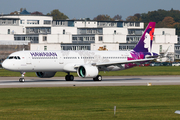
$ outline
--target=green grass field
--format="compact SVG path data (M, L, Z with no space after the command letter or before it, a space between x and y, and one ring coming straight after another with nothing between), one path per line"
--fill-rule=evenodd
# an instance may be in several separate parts
M111 120L128 119L139 120L139 119L146 120L159 120L180 119L180 115L174 113L175 111L180 109L180 96L179 92L180 90L180 86L123 86L117 87L70 87L48 88L6 88L0 89L0 119L4 120L5 119L9 120L12 119L16 120L23 119L29 120L33 119L36 120L43 119L56 120L54 119L63 120L82 120L80 119L89 120ZM113 109L115 105L117 108L115 117Z
M180 110L180 86L116 86L111 87L72 87L38 88L0 88L0 119L5 120L13 119L15 120L19 119L23 120L25 119L29 120L33 119L35 120L46 119L53 120L57 119L68 120L80 120L78 119L90 120L94 119L99 120L112 120L127 119L140 120L138 119L147 120L159 120L180 119L180 115L173 113L177 110ZM162 66L158 67L136 67L129 69L121 71L107 72L99 72L103 76L115 76L156 75L180 75L180 67L171 67ZM0 76L4 77L7 76L15 76L19 77L21 74L18 72L13 72L2 69L0 71ZM28 77L36 77L35 73L31 72L27 72L25 76ZM55 77L65 76L67 73L58 72ZM115 105L117 108L115 117L113 109ZM73 75L78 76L74 72Z
M120 71L113 71L107 72L109 71L104 72L100 72L100 75L105 76L138 76L155 75L180 75L180 66L176 67L177 66L159 66L155 67L136 67ZM20 72L15 72L9 71L2 69L0 69L0 76L3 77L7 77L12 76L19 77L21 76ZM33 72L27 72L25 75L25 77L36 77L35 73ZM67 75L67 73L61 72L57 72L55 76L56 77L65 77L63 76ZM77 73L71 73L75 76L77 76Z

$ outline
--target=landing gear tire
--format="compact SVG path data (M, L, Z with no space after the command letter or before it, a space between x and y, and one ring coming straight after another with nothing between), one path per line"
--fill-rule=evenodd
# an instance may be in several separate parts
M19 81L20 82L25 82L25 79L24 78L20 78Z
M24 76L25 74L25 72L21 72L21 79L20 77L19 82L25 82Z
M94 78L92 79L95 81L102 81L102 77L103 76L99 75Z
M74 76L72 75L66 75L65 78L66 81L73 81L74 80Z
M69 79L69 75L66 75L65 78L66 81L70 80Z
M70 81L73 81L74 80L74 76L72 75L69 76Z

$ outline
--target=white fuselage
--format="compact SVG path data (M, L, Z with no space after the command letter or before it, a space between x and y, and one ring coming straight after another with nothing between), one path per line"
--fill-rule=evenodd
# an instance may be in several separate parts
M49 71L60 71L67 72L65 71L72 72L76 72L76 66L89 64L96 63L103 63L120 61L124 61L132 57L130 53L130 51L20 51L10 54L9 56L3 63L4 68L10 70L15 71L26 72L30 72ZM113 66L109 66L110 70L118 70L122 69L122 65L121 67L114 66L114 68L111 67ZM20 60L15 58L20 57ZM104 69L101 70L108 70L108 68Z

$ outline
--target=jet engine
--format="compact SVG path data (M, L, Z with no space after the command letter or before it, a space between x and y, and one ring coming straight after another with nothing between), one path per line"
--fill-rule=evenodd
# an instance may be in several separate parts
M78 76L83 78L87 77L91 78L95 78L98 74L99 72L97 67L95 66L87 65L83 65L79 67L77 71Z
M48 78L55 77L53 76L57 73L55 72L36 72L36 75L41 78Z

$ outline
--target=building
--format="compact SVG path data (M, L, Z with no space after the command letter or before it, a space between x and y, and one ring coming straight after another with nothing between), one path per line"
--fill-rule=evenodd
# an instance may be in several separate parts
M30 42L30 49L33 50L132 50L139 40L143 32L144 28L144 22L136 22L114 21L97 21L75 20L53 20L52 16L39 15L33 14L19 14L17 15L0 15L0 40L17 41L22 42L20 41L25 41ZM171 55L171 58L167 58L161 59L158 61L174 60L175 49L174 45L177 43L178 37L174 34L176 33L174 28L156 28L153 43L153 49L152 51L157 53L162 54L166 51L169 46L171 46L168 53Z

